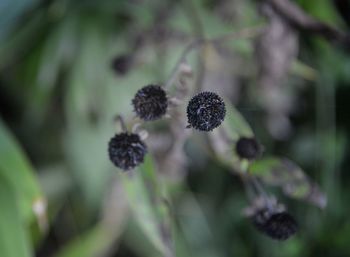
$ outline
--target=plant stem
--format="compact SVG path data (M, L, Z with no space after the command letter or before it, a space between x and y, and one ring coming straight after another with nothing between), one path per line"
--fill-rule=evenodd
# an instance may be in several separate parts
M234 40L238 39L255 37L263 32L265 27L261 26L256 26L258 27L246 28L236 32L225 35L210 39L197 39L192 42L185 48L177 62L164 86L167 89L169 89L176 79L180 70L181 63L185 62L185 61L188 55L192 50L196 50L197 49L204 44L211 43L211 44L215 44L228 40Z
M123 132L127 132L127 127L123 117L121 114L118 114L117 116L116 114L115 121L120 123L121 128Z

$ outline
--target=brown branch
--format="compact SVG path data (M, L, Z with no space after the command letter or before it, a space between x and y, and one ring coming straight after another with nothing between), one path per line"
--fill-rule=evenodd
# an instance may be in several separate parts
M299 7L293 3L288 0L265 0L274 10L294 26L299 29L320 35L332 43L338 44L342 47L348 51L350 50L350 34L342 31L332 26L322 22L314 18L306 13Z

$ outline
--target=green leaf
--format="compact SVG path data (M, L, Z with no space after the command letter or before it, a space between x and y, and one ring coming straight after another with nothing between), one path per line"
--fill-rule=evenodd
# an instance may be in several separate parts
M45 210L45 201L42 194L36 177L33 169L21 148L6 127L2 120L0 118L0 173L10 184L13 187L16 194L16 199L19 204L19 209L21 216L25 221L30 222L35 215L36 215L40 224L45 222L46 213Z
M228 99L225 99L226 107L226 109L227 107L225 120L223 124L226 129L231 137L231 139L235 140L242 136L251 137L254 135L252 130L251 128L245 119L235 107Z
M78 35L77 30L77 20L69 16L61 22L50 34L47 39L45 43L41 54L39 71L37 77L37 83L40 89L46 92L51 92L52 88L53 89L59 75L60 70L63 65L71 64L74 60L77 44Z
M193 254L187 255L187 256L199 256L203 257L220 256L225 256L221 254L221 249L216 245L217 235L212 227L208 218L209 214L204 205L188 190L186 199L182 202L179 208L181 214L181 218L179 221L180 230L182 234L183 241L187 242L190 247L189 251ZM186 256L186 255L178 255L181 256ZM195 255L192 253L196 253Z
M0 41L3 41L8 35L11 31L12 29L16 27L18 21L25 11L29 9L37 2L39 1L35 0L26 0L18 1L6 0L2 0L1 2L0 17Z
M150 158L148 156L143 167L132 172L120 175L122 182L127 193L127 198L128 198L130 207L136 221L147 237L154 246L160 253L165 254L169 252L170 250L166 244L162 233L163 219L162 214L165 214L164 210L163 201L159 197L157 189L153 190L154 183L156 178L155 177L154 168ZM151 183L146 183L151 180L143 180L141 172L147 173L144 175L154 181Z
M119 103L128 101L127 105L130 106L129 100L132 97L126 97L123 93L109 92L110 88L117 88L112 76L109 72L109 62L111 47L107 25L103 20L92 16L91 19L79 21L79 35L80 43L74 63L70 73L64 104L68 127L65 131L65 146L69 164L72 168L71 171L83 193L89 207L96 209L100 206L107 184L112 175L110 162L107 155L107 145L110 138L114 133L112 118L117 112L126 113L126 110L119 108ZM70 38L69 41L74 39L74 29L65 28ZM115 105L109 106L112 101ZM68 22L65 26L71 25ZM61 49L64 53L67 50ZM123 88L123 91L128 91Z
M257 160L250 165L249 170L250 174L254 175L262 179L265 183L281 187L284 193L285 194L290 197L304 200L313 204L321 208L325 207L327 202L326 197L320 190L317 184L311 181L308 177L302 170L302 169L293 162L287 159L283 158L272 157L269 157Z
M2 169L0 168L0 233L0 250L1 256L6 257L28 257L32 256L30 249L28 240L25 228L23 224L17 203L16 191L14 190L12 186L4 177L2 173Z
M157 221L160 228L159 233L163 234L164 232L168 234L165 239L163 235L160 235L164 245L172 242L163 240L171 240L172 224L169 202L168 201L169 197L166 183L162 183L156 173L156 169L155 164L153 158L148 154L145 159L144 164L140 168L144 183L147 185L148 192L152 201L153 206ZM167 245L165 250L170 250L168 249L169 245Z
M98 225L83 235L69 243L65 248L58 253L55 257L90 257L101 256L108 248L111 243L111 239L106 231L102 227Z
M291 70L290 72L295 75L307 80L314 81L317 79L318 73L316 70L304 63L298 60L294 60L292 63Z
M111 177L112 173L109 168L110 163L107 154L107 146L108 138L112 133L103 127L95 128L89 127L89 124L82 122L76 124L67 130L67 134L65 140L65 145L69 163L73 169L71 170L72 174L76 179L79 187L81 188L85 198L90 208L97 208L100 206L107 182Z
M116 248L116 244L118 244L119 239L123 232L128 218L129 210L126 197L122 187L116 177L110 179L111 186L104 200L103 206L100 210L100 217L98 223L81 234L79 234L72 240L63 247L61 249L54 257L90 257L105 256Z
M273 182L275 177L274 174L274 169L279 166L281 161L279 158L271 157L268 157L254 161L249 168L249 172L253 175L255 175L263 178L264 180L272 183Z

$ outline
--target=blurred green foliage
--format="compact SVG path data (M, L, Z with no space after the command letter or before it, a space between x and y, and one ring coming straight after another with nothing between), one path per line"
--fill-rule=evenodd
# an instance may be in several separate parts
M0 249L0 257L28 257L159 256L171 256L171 251L182 257L261 256L275 257L317 256L350 257L349 192L349 133L350 61L349 54L318 37L300 31L300 50L284 86L288 95L294 96L293 111L289 116L293 129L288 138L281 140L273 139L263 121L264 111L259 104L253 39L226 40L216 50L203 46L187 58L193 73L188 83L192 90L198 84L212 84L211 89L220 90L221 85L228 85L228 91L222 91L227 99L227 117L223 125L230 133L230 138L235 141L239 136L255 134L265 147L266 156L285 156L295 161L307 175L298 166L298 172L310 180L310 184L299 184L292 197L305 199L304 192L315 188L313 180L318 182L317 190L324 191L328 199L327 208L321 210L305 202L288 198L274 187L267 188L285 202L300 224L300 231L294 238L282 243L273 241L258 233L241 213L248 204L240 178L231 175L229 165L240 162L230 151L230 144L221 156L214 156L212 147L202 134L194 132L188 139L183 150L186 155L186 166L175 163L162 170L156 154L148 156L144 164L130 174L121 173L108 161L107 146L110 137L121 129L113 123L114 115L121 113L130 121L134 116L130 103L133 96L140 87L152 83L161 83L166 80L185 47L196 37L212 38L257 25L267 24L256 9L259 1L193 0L189 1L161 0L103 1L81 0L0 0ZM330 0L316 1L297 0L299 4L310 14L344 30L349 30ZM154 136L170 130L169 119L145 126L152 132L146 143L156 142L164 146L175 138L155 141ZM283 163L280 157L271 160L267 157L252 165L250 171L255 171L268 180L272 166ZM131 69L124 75L116 74L110 65L114 57L125 54L132 58ZM246 170L248 165L244 163L236 169ZM181 109L185 112L186 98Z

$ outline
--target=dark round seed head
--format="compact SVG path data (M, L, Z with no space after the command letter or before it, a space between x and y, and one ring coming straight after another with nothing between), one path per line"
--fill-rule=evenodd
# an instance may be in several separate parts
M121 54L123 55L116 56L112 61L111 65L113 70L119 75L126 75L129 70L130 70L132 63L132 59L130 55L126 54Z
M286 212L275 213L271 213L267 210L262 210L255 214L253 218L253 222L256 228L263 233L273 239L280 240L286 240L297 232L298 226L295 220L291 215Z
M221 124L225 117L226 111L224 102L221 97L216 94L212 92L201 92L192 98L189 102L187 109L187 114L189 126L187 127L192 127L201 131L211 131L217 127Z
M138 117L146 121L150 121L158 119L165 115L168 106L168 102L167 98L166 93L162 87L155 85L149 85L139 89L132 101L133 106L136 113Z
M108 149L109 157L115 166L121 169L126 171L134 168L143 162L145 154L147 153L147 147L137 134L121 133L111 138L109 142Z
M236 153L237 153L239 157L251 160L256 158L260 155L261 151L261 147L260 145L255 138L252 138L242 137L237 141L236 146Z

